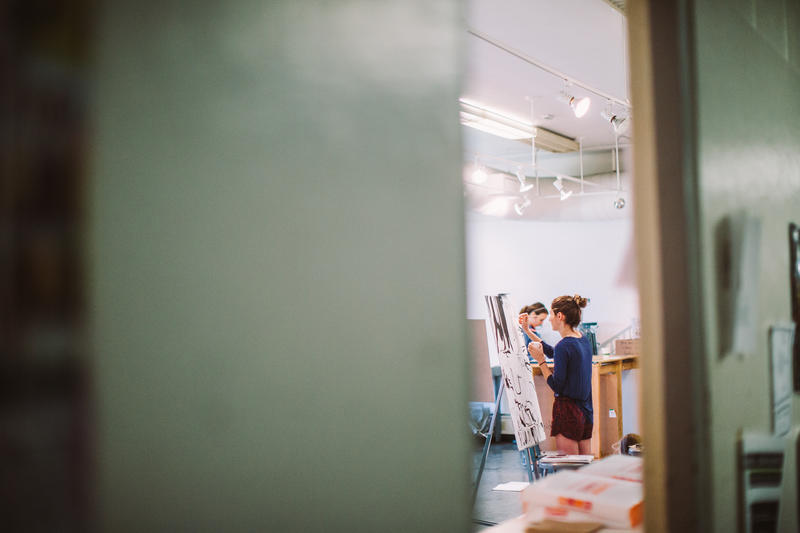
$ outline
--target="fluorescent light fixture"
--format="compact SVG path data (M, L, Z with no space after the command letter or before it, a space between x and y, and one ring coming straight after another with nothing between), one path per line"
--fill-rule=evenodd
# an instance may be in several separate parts
M533 135L533 129L531 125L525 122L478 105L461 100L460 120L461 124L507 139L517 140L530 139Z
M530 143L535 134L536 148L553 153L561 153L578 151L579 143L573 139L543 128L533 126L528 122L494 111L482 106L462 99L460 103L460 120L463 125L504 138Z
M522 171L519 167L516 173L516 176L520 184L519 192L522 193L529 191L533 188L533 184L529 184L525 182L525 177L522 173Z
M556 180L554 181L553 186L559 191L560 195L560 200L563 201L570 197L572 195L573 191L565 189L563 183L562 177L558 176Z
M518 202L514 204L514 209L516 213L520 216L522 216L524 211L527 207L531 205L531 201L526 197L523 197L523 201L522 202Z
M531 138L531 134L507 125L467 113L461 112L461 124L468 126L483 132L507 139L514 140L521 140Z

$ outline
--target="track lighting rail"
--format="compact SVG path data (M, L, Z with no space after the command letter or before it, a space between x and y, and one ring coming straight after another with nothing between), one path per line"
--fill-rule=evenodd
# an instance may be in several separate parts
M629 102L616 97L553 68L530 56L512 47L501 42L486 34L472 28L468 28L467 32L472 35L526 62L567 82L572 85L577 86L602 98L613 102L626 109L630 109L631 106Z

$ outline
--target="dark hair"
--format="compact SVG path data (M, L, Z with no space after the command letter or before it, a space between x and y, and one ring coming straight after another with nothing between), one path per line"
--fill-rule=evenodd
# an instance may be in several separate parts
M580 324L581 320L581 309L586 307L589 300L577 294L573 296L561 296L556 298L552 301L551 308L553 313L563 313L566 324L574 328Z
M620 442L620 454L631 455L630 450L631 446L636 445L640 445L642 442L641 437L637 434L633 433L629 433L622 438Z
M547 309L542 302L536 302L532 304L524 307L520 310L520 314L526 313L529 314L534 314L534 315L543 313L548 314Z

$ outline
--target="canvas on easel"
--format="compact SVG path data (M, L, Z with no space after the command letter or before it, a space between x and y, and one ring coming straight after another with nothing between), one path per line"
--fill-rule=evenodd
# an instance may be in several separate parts
M537 445L546 439L546 435L531 370L527 363L528 359L520 328L518 324L518 316L511 304L507 293L494 296L486 296L489 325L497 351L518 449L523 450Z

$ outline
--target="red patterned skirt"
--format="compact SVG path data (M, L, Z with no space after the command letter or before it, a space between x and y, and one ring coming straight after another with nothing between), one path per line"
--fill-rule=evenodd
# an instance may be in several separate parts
M578 441L590 439L592 435L593 423L587 420L586 416L576 401L570 398L560 397L556 397L553 404L551 436L562 435L568 439Z

